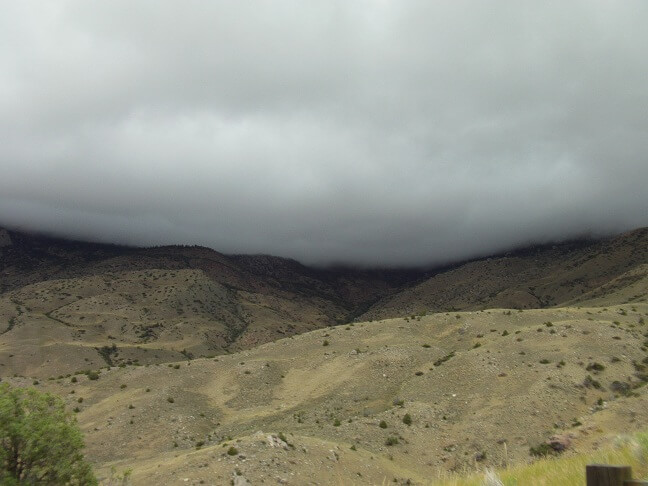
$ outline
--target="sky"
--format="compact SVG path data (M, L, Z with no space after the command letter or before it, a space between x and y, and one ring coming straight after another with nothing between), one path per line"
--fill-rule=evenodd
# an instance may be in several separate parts
M217 1L104 0L0 1L0 225L70 237L134 245L199 244L227 253L267 253L319 265L338 263L374 266L439 264L499 252L513 247L593 235L607 235L648 224L648 1L525 1L249 0Z

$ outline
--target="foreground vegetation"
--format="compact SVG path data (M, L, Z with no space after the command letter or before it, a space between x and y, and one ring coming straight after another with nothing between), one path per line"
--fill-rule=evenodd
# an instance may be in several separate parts
M83 439L75 419L66 411L63 400L49 393L43 393L33 389L13 388L3 383L0 386L0 483L4 485L35 484L53 484L92 485L97 483L89 463L85 461L82 451L83 447Z
M527 485L546 486L559 484L563 486L585 486L585 468L587 464L597 463L615 465L628 465L632 467L634 478L648 478L648 433L640 433L633 436L624 436L619 438L615 447L591 453L574 455L565 457L540 459L528 465L524 465L496 471L488 471L484 474L476 474L468 476L443 479L433 483L436 486L523 486Z

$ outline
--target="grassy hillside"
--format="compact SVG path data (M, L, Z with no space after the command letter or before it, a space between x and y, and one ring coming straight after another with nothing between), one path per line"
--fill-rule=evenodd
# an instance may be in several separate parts
M66 397L70 408L79 407L78 417L87 436L89 457L105 475L111 465L134 468L135 484L166 483L186 477L192 483L220 484L239 472L254 484L269 475L296 484L331 484L321 478L339 477L339 484L375 484L409 479L420 485L449 472L461 472L530 460L529 450L556 435L570 443L567 454L599 448L618 432L644 428L648 418L647 374L648 305L569 308L524 311L497 309L479 312L453 313L340 326L311 332L230 355L157 365L104 368L96 381L82 375L39 380L38 386ZM10 378L13 383L29 386L34 378ZM226 453L233 446L237 453Z
M557 484L564 486L585 486L585 469L587 464L602 464L631 466L634 479L648 478L648 433L642 433L618 436L613 445L596 452L584 453L557 458L541 459L530 465L525 465L498 470L489 470L484 473L475 474L467 476L456 476L450 479L441 480L434 482L435 486L480 486L500 480L505 486L517 486L526 485L549 486Z
M226 256L205 248L174 247L139 249L61 241L4 231L0 253L0 378L18 386L35 386L63 396L78 418L86 437L89 457L102 477L132 467L134 484L260 484L480 484L484 468L498 468L505 484L553 484L546 462L523 466L535 459L529 452L565 447L559 466L574 471L590 453L628 453L612 447L619 433L643 431L648 423L648 293L647 228L606 240L541 247L462 264L443 272L312 269L290 260L264 256Z

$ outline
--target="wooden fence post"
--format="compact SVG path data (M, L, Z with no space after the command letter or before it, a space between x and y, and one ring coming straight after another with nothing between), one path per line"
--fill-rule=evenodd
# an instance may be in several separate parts
M624 481L632 478L631 466L615 466L594 464L586 466L586 482L587 486L624 486Z
M625 486L627 485L626 481L630 482L632 477L631 466L617 466L594 464L586 466L586 482L587 486Z

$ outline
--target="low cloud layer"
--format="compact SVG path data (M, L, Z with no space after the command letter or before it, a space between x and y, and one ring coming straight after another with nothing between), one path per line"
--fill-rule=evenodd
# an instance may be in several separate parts
M54 232L61 235L130 244L202 244L227 253L270 253L318 264L338 262L372 265L408 265L438 263L489 253L522 244L621 231L648 224L648 1L447 2L362 0L223 2L100 1L71 0L58 2L0 2L0 225Z

